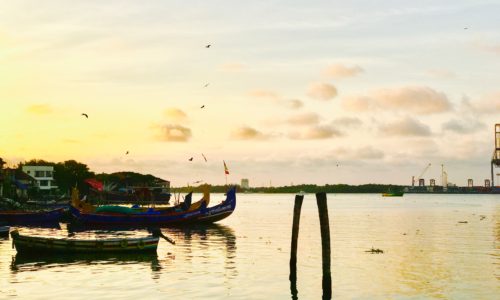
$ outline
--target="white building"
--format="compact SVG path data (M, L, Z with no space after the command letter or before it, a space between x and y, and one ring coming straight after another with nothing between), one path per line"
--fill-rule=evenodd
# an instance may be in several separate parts
M41 190L47 190L56 189L57 187L53 178L54 170L53 166L23 166L22 171L35 179L37 187Z
M249 188L249 180L247 179L241 179L241 188L249 189L247 188Z

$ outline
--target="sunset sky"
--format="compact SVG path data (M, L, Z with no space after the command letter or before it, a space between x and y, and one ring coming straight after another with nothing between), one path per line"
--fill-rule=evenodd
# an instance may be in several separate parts
M431 167L424 177L440 181L441 163L445 166L450 182L463 186L470 177L480 186L490 175L490 161L494 145L494 123L500 123L500 3L496 1L227 1L0 1L0 156L11 165L34 158L55 161L74 159L87 164L94 172L132 171L152 174L171 181L174 187L200 180L213 184L225 183L223 159L230 170L228 182L237 182L248 177L251 186L300 184L381 183L409 184L431 162Z

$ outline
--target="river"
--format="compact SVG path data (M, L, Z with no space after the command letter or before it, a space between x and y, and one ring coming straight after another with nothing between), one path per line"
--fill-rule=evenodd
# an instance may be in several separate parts
M162 231L176 241L176 246L161 240L156 255L117 255L105 257L54 255L31 258L17 257L9 239L0 240L0 299L291 299L289 264L294 194L238 194L236 211L228 218L212 226L170 229L165 227ZM331 262L333 299L497 299L500 294L500 195L461 195L407 194L402 197L382 197L378 194L328 194L328 202L332 251ZM298 299L322 299L322 282L321 241L318 213L314 194L306 194L302 208L298 246L297 281ZM66 236L68 231L65 223L59 229L18 227L20 232L42 235ZM136 230L124 232L105 232L97 231L77 232L78 236L115 235L145 236L147 231ZM366 251L372 248L382 249L383 253L373 254ZM222 195L214 194L211 201L222 200Z

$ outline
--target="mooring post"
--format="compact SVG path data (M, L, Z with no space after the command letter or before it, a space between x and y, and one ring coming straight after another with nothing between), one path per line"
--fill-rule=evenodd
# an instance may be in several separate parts
M298 292L296 286L297 274L296 276L297 269L296 265L297 261L297 244L299 229L301 208L303 201L304 195L296 195L295 199L292 230L291 252L290 263L290 275L289 277L291 284L292 299L296 299Z
M320 224L321 233L322 249L322 261L323 277L322 281L323 295L323 299L331 299L332 293L331 268L330 270L331 262L330 260L331 256L330 239L329 220L328 213L327 200L326 193L322 192L320 193L316 193L317 204L318 208Z

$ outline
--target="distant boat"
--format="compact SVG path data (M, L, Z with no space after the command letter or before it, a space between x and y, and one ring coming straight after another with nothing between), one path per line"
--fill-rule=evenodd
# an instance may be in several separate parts
M400 197L404 195L404 192L402 191L400 192L391 192L383 193L382 196L385 197Z
M159 236L150 236L142 238L116 238L94 239L53 238L51 237L29 236L20 234L16 229L10 233L15 247L18 253L58 252L71 253L90 253L133 252L141 252L156 251L159 240Z

